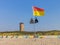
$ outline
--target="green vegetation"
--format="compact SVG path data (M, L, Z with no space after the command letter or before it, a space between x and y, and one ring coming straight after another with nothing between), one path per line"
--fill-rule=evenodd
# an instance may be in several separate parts
M3 36L8 35L35 35L33 34L40 35L60 35L60 31L54 30L50 31L43 31L31 32L23 31L25 32L16 31L4 32L0 32L0 35L5 35Z

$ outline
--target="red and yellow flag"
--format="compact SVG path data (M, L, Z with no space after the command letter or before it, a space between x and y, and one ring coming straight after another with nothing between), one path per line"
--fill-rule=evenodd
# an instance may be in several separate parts
M44 9L43 8L33 7L33 15L36 16L44 16Z

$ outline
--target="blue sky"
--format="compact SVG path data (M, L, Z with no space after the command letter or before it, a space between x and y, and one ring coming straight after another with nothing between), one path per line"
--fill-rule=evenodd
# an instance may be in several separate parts
M44 8L45 12L45 16L43 16L37 17L39 21L39 23L37 24L35 24L35 29L36 31L40 31L53 30L57 30L55 29L60 30L60 0L0 0L0 31L19 31L19 23L22 22L24 23L25 27L25 31L34 31L34 25L29 23L31 17L32 19L33 17L32 10L32 6L36 6L40 8Z

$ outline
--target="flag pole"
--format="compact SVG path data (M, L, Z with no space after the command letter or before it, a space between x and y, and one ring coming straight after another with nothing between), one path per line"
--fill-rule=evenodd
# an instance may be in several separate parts
M37 17L38 16L33 16L34 21L33 25L34 23L34 38L36 38L36 31L35 24L36 24L35 20ZM33 11L34 13L34 8L32 6ZM33 15L34 15L34 14L33 13Z
M34 31L34 35L33 33L35 39L36 36L36 34L35 30L36 32L35 27L35 17L33 18L34 20L34 25L33 23ZM36 39L33 40L36 41Z
M36 24L35 26L36 22L35 24L35 18L37 17L34 17L34 35L36 38Z
M35 33L36 35L35 28L35 16L33 16L34 24L33 22L34 32L34 39L35 37ZM34 12L33 6L32 8L33 12Z
M35 39L36 33L35 22L35 16L34 18L34 37Z
M39 22L36 22L37 17L35 15L34 20L34 36L35 40L34 40L35 42L37 37L36 30L36 25L35 24ZM37 21L38 21L38 20L37 19Z

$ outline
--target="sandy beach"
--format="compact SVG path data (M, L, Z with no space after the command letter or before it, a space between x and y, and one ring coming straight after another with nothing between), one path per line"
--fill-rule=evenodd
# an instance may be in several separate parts
M60 39L56 38L0 38L0 45L60 45Z

